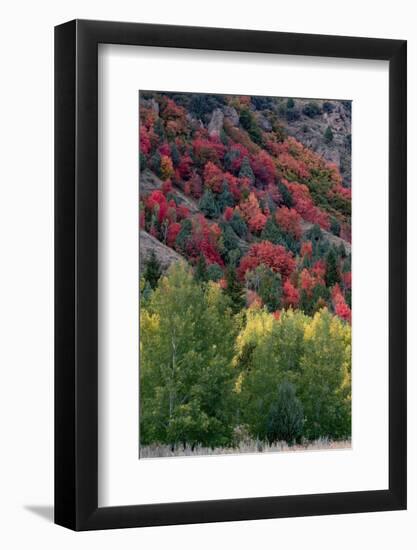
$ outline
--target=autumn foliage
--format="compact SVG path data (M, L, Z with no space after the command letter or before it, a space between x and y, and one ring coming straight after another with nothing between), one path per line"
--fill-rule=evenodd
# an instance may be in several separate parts
M209 94L142 91L139 103L139 170L140 336L140 449L163 448L171 456L180 451L190 455L203 449L235 451L242 444L270 450L283 442L292 448L310 441L349 442L351 430L351 337L352 308L350 168L342 150L350 151L349 102ZM336 158L335 149L341 154L338 166L325 158Z
M325 306L346 322L351 322L351 273L346 256L351 234L350 217L351 189L345 186L339 168L292 137L285 135L285 129L273 117L269 128L261 125L250 98L245 96L217 96L224 106L235 110L239 124L224 115L221 130L208 132L211 110L205 110L204 97L198 97L197 112L188 100L182 103L180 94L156 94L149 94L151 99L141 100L140 111L139 146L141 157L141 170L151 171L161 182L159 187L141 194L139 221L140 228L183 256L195 267L199 261L201 271L213 264L218 265L202 277L215 277L215 281L225 281L227 268L233 267L243 287L247 305L272 308L279 304L276 310L300 308L310 314ZM346 248L330 243L326 235L332 231Z
M286 250L284 246L280 245L275 245L268 241L264 241L252 245L247 254L242 259L239 268L239 273L242 278L248 270L252 270L260 265L265 265L281 275L284 280L287 279L295 268L296 263L291 253Z

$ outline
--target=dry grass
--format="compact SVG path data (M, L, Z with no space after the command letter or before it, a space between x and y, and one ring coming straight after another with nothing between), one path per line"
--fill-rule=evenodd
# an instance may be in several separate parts
M184 449L182 446L172 451L170 446L154 444L140 447L140 459L148 458L197 456L218 455L234 455L244 453L249 453L256 454L262 452L276 452L315 451L325 450L344 449L351 449L351 440L336 441L332 441L328 439L318 439L318 440L290 446L284 441L276 443L270 446L264 442L252 440L241 442L237 447L217 448L213 449L199 446L193 450L188 446Z

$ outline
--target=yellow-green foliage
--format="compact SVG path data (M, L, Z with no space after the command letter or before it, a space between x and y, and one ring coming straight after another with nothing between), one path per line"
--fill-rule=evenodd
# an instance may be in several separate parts
M141 308L140 332L141 338L140 372L141 442L145 444L155 441L176 445L180 443L214 445L226 445L230 441L233 428L232 407L234 382L232 364L235 324L226 299L219 286L214 283L203 286L195 282L190 269L181 263L173 265L161 280L145 306Z
M140 369L141 439L143 444L158 443L218 446L234 445L233 432L237 426L245 427L252 437L264 440L285 433L288 440L302 436L309 439L324 437L339 439L350 437L351 395L351 326L323 308L311 318L300 311L283 311L278 319L265 308L249 308L234 316L229 300L217 282L198 283L184 264L175 264L161 280L156 288L142 304L140 321L141 343Z
M351 327L323 308L311 318L298 311L285 311L278 320L264 310L249 310L246 325L237 338L237 347L234 363L238 370L238 385L241 415L245 420L253 436L264 439L269 412L275 400L280 386L284 381L293 384L304 408L304 436L313 439L323 436L344 437L350 435L350 413Z

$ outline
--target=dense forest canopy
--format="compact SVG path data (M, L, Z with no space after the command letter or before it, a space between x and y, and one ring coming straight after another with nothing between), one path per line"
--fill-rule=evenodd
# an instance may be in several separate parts
M342 439L350 436L351 237L350 102L342 101L176 93L144 92L140 94L140 226L141 290L141 445L169 444L173 450L180 445L219 448L237 445L242 434L260 441L295 441L322 438Z

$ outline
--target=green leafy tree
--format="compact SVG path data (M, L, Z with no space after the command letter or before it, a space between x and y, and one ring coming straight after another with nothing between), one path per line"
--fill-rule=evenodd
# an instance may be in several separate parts
M158 135L160 143L162 143L165 139L165 131L163 122L161 118L157 118L156 122L155 120L154 129L155 133Z
M230 445L232 441L234 406L233 399L234 372L231 364L235 331L228 301L217 284L209 283L206 287L196 283L190 270L183 263L179 262L170 267L166 276L161 279L146 308L141 309L140 335L141 339L140 370L140 437L142 445L158 442L168 444L175 448L180 445L189 445L193 448L197 445L214 447Z
M289 208L293 206L294 202L292 198L292 196L286 185L279 181L277 183L281 198L281 204Z
M332 130L330 126L327 126L326 130L325 131L324 136L325 140L329 143L332 142L334 137L333 134Z
M223 271L221 267L216 263L211 263L207 268L207 275L209 280L216 282L220 280L223 276Z
M240 114L239 121L243 128L248 131L250 129L253 122L252 116L250 112L247 108L243 108Z
M228 251L232 250L238 247L238 239L230 224L223 221L220 225L222 231L222 235L223 247Z
M235 211L230 221L230 225L235 232L239 237L244 238L247 236L248 230L247 224L239 213Z
M152 294L152 289L148 281L147 282L143 276L140 279L140 301L141 307L146 305L148 302Z
M338 222L337 218L333 217L331 220L331 224L330 229L333 234L337 236L340 236L340 229L341 229L339 221Z
M318 116L321 112L319 105L315 102L309 102L304 106L303 111L303 113L307 116L311 118Z
M178 166L180 163L181 157L177 146L174 141L171 145L171 156L173 164L174 167L178 167Z
M181 221L181 228L176 238L175 243L175 248L181 252L185 252L187 245L192 234L192 224L191 219L187 218Z
M300 373L298 379L298 395L303 405L305 418L304 433L305 437L312 440L322 437L330 437L335 439L350 437L351 429L350 383L351 369L351 326L325 310L315 314L305 333L304 344L304 352L300 366Z
M241 249L239 248L235 248L228 251L227 256L228 265L231 267L236 268L241 258L243 253Z
M220 133L220 139L223 144L223 145L228 146L229 141L226 133L223 128L221 128Z
M282 244L282 237L280 229L276 223L273 217L268 217L267 221L261 234L261 239L270 241L274 244Z
M203 282L207 282L208 280L208 276L206 260L202 254L199 257L195 267L194 274L195 280L200 283Z
M273 321L273 317L264 310L247 310L246 317L246 322L237 339L235 362L241 373L240 377L239 400L242 419L252 437L262 440L268 440L268 425L271 409L276 402L279 386L285 380L294 383L299 375L304 352L304 333L308 318L300 312L283 312L279 321Z
M272 402L267 419L267 430L266 435L270 444L279 441L285 441L291 444L301 437L304 422L302 402L297 398L294 385L285 380L279 384L275 401Z
M153 249L151 251L146 261L143 275L146 282L147 281L152 289L155 289L161 276L162 272L160 263L157 258Z
M351 272L352 267L351 264L351 254L347 254L343 264L342 272L345 273Z
M313 288L312 293L311 302L313 305L312 314L327 306L330 304L331 294L330 289L323 284L318 284Z
M248 108L243 108L240 114L239 121L242 126L248 133L252 141L257 144L261 146L263 145L263 141L262 134L254 117Z
M159 177L161 176L161 156L160 154L157 150L151 157L148 164L150 169Z
M226 271L226 283L225 294L229 297L232 310L235 313L237 313L244 307L245 303L244 289L237 277L236 269L230 265Z
M246 273L245 277L248 288L255 291L259 296L269 312L273 312L277 310L281 307L282 287L280 274L276 273L266 266L262 264L254 269Z
M209 218L215 218L219 215L219 211L214 195L210 189L206 189L203 195L200 200L199 207L202 212Z
M326 259L326 276L325 274L326 285L329 287L334 286L335 284L340 282L340 276L338 266L338 260L337 255L333 247L331 247L328 252Z
M248 178L252 186L255 182L255 176L253 171L249 160L247 156L245 156L242 162L241 167L239 173L239 177L242 178Z
M305 289L301 290L300 298L299 309L305 313L306 315L310 315L313 311L314 307L314 303L312 301L309 297Z
M292 98L288 98L287 101L287 105L286 103L287 109L293 109L295 105L294 99Z
M235 202L234 198L229 189L229 185L228 185L227 181L223 181L222 188L221 192L217 195L217 202L218 208L220 212L223 212L226 207L230 206L230 207L234 206Z

